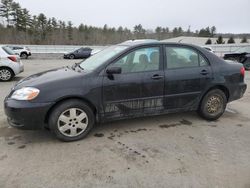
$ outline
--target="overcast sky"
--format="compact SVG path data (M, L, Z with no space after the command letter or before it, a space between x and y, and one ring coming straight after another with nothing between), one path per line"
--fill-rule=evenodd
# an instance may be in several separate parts
M141 23L145 29L153 29L157 26L169 27L171 29L177 26L181 26L185 31L190 24L192 32L203 27L216 25L217 29L217 32L236 33L250 33L250 0L170 0L91 0L13 0L20 3L23 8L27 8L33 14L43 13L48 17L53 17L65 21L71 20L76 27L81 23L96 26L102 26L106 24L113 27L123 26L132 29L134 25Z

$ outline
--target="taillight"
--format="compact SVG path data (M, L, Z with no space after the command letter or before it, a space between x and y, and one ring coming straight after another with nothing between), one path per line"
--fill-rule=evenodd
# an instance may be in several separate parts
M7 58L14 62L17 62L17 57L15 56L10 56Z
M245 74L245 68L243 66L240 70L240 73L244 78Z

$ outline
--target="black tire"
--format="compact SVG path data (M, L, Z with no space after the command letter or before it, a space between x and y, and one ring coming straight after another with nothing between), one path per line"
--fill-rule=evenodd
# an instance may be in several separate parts
M68 100L64 102L63 102L56 106L50 115L49 120L49 125L50 129L54 132L56 136L59 140L67 142L80 140L87 136L87 135L93 127L95 123L95 117L92 109L85 103L80 100L72 99L73 100ZM79 115L75 117L79 117L82 115L86 115L87 117L88 118L82 120L76 119L72 119L71 112L69 109L74 109L76 110L75 114L79 113L77 114ZM84 124L86 125L86 129L79 128L80 124ZM61 118L66 116L66 121L61 121ZM79 135L72 136L74 132ZM66 131L62 131L63 128ZM75 129L76 131L71 131ZM85 114L82 114L83 111ZM67 113L69 113L68 117ZM66 127L65 129L62 127ZM67 122L69 123L64 123Z
M3 68L0 68L0 81L6 82L12 80L15 75L13 71L9 68L5 67L1 67Z
M250 70L250 61L248 62L246 62L242 65L244 65L245 70Z
M75 59L75 55L71 54L70 56L69 54L69 59Z
M214 89L214 90L209 91L203 98L200 104L198 112L201 117L207 120L212 121L217 119L222 116L225 110L227 103L227 99L225 94L222 90L218 89Z
M22 53L21 52L20 57L24 59L28 59L28 54L26 53Z

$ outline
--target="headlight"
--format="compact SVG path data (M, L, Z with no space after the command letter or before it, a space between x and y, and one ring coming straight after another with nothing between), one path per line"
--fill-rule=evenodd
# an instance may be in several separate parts
M38 91L40 90L32 87L25 87L20 89L19 89L14 92L11 97L12 99L21 100L32 100L36 98L39 94L40 91Z

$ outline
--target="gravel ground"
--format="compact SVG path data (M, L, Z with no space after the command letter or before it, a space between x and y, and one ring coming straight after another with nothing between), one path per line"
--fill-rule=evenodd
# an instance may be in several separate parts
M22 131L8 127L2 106L0 110L0 188L57 188L65 187L69 188L84 187L169 187L199 187L217 188L225 187L250 188L250 113L249 109L250 101L250 91L249 88L242 99L229 104L226 112L218 121L208 122L198 117L194 112L135 119L115 122L96 126L86 139L71 143L58 142L49 131ZM1 104L14 83L21 78L40 71L71 64L79 61L53 60L25 60L25 71L12 82L6 83L0 83L0 100ZM246 80L249 84L250 72L246 72Z

